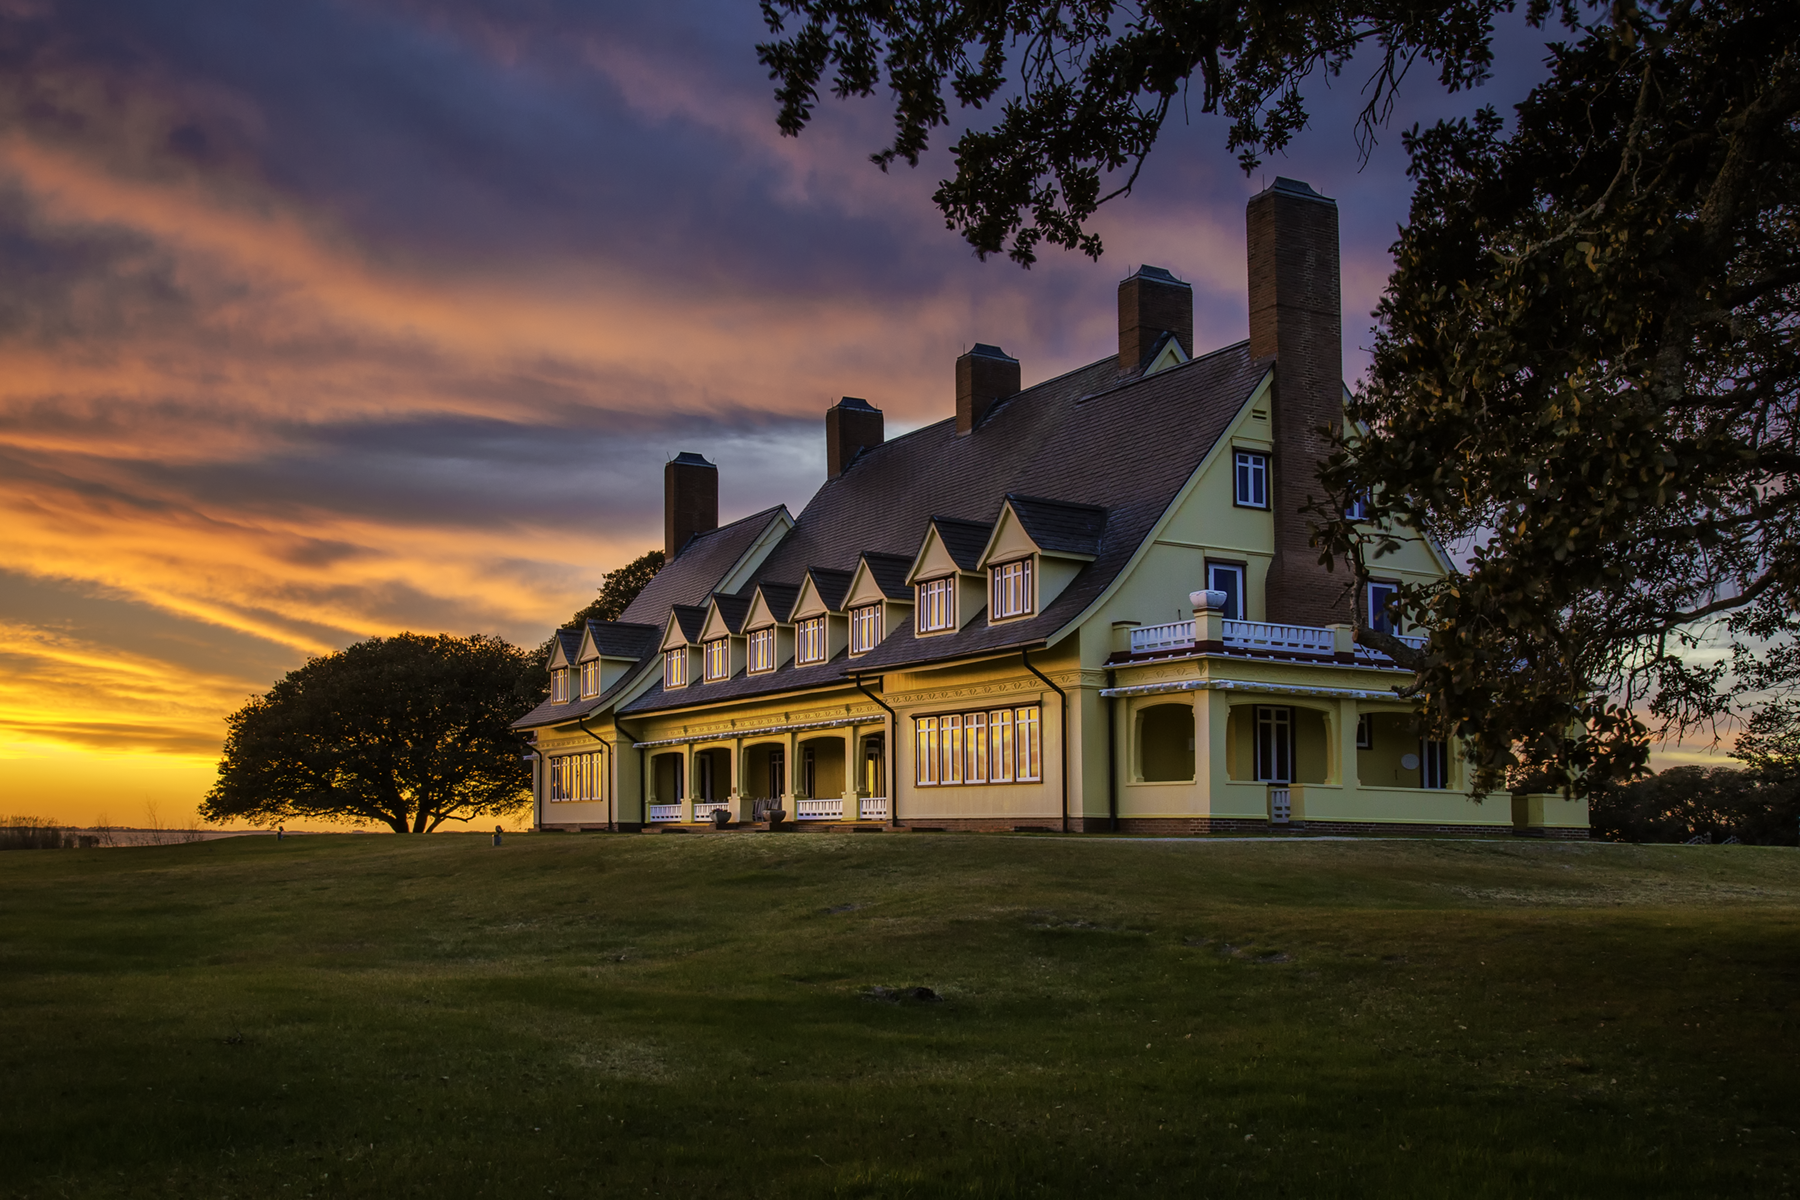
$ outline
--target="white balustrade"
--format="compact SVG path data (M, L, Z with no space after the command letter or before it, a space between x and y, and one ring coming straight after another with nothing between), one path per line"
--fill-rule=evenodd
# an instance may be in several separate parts
M843 814L843 802L841 797L830 799L797 799L795 803L796 820L830 820L841 819Z
M1269 787L1269 806L1271 822L1275 824L1287 824L1291 822L1291 790L1287 785Z
M1131 630L1131 649L1133 653L1146 653L1166 649L1194 646L1194 622L1190 620L1160 625L1139 627Z
M1223 640L1226 646L1257 650L1276 650L1286 652L1330 655L1334 653L1333 632L1328 628L1297 625L1227 620L1223 624Z
M679 803L671 804L653 804L649 805L650 813L650 822L655 823L679 822L682 817L682 810L683 806Z
M720 800L708 801L701 801L697 800L694 804L694 820L698 822L711 820L715 811L729 811L731 807L729 801Z
M889 811L888 798L884 797L862 797L859 806L861 820L866 821L887 820Z

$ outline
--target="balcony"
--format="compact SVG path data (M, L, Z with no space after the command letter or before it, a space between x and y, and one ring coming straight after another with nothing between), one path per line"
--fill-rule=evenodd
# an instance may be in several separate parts
M1222 621L1224 647L1228 652L1292 654L1330 658L1335 654L1333 629L1324 627L1231 620ZM1135 628L1131 633L1131 652L1135 655L1191 648L1196 644L1194 620ZM1392 662L1386 655L1359 644L1355 649L1356 661L1370 665L1387 665ZM1401 635L1400 640L1417 648L1424 648L1426 637Z

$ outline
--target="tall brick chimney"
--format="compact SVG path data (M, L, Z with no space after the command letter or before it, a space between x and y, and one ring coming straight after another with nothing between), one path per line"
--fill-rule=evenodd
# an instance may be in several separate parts
M1146 265L1118 285L1119 368L1123 372L1135 372L1141 369L1163 334L1172 332L1179 340L1183 353L1191 357L1193 353L1193 293L1190 285L1177 279L1164 268Z
M1334 576L1317 563L1317 551L1308 545L1308 517L1300 511L1320 490L1314 473L1329 447L1319 428L1339 425L1343 415L1338 215L1335 203L1300 181L1278 177L1273 185L1252 198L1247 204L1250 350L1253 357L1275 357L1271 504L1276 544L1266 586L1268 620L1317 626L1350 619L1343 576Z
M884 441L884 414L864 400L852 397L843 397L838 404L827 410L826 418L828 479L835 479L848 469L861 451L881 445Z
M665 561L673 561L693 535L709 532L718 527L718 468L699 454L683 452L665 464Z
M956 360L956 409L958 434L968 434L980 423L993 403L1021 391L1020 362L1008 356L998 346L976 343L971 350Z

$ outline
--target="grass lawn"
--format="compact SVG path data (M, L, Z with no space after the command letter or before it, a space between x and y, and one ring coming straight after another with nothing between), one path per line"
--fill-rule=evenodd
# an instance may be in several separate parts
M1079 1195L1506 1196L1789 1195L1800 1160L1800 854L1786 849L1441 841L1158 841L1020 836L727 834L675 836L513 836L498 850L478 836L257 838L139 849L6 853L0 861L0 1194L7 1197L646 1196L1021 1197ZM941 1001L870 999L870 988L931 987Z

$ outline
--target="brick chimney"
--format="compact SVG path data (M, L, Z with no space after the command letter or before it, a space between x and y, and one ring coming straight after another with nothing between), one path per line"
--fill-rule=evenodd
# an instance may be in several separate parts
M1021 378L1019 361L1008 356L998 346L976 343L971 350L956 360L957 416L958 435L970 433L982 420L993 403L1020 391Z
M827 410L826 417L828 479L835 479L846 471L862 451L881 445L884 441L884 417L882 411L871 406L865 399L844 396L838 404Z
M718 528L718 468L699 454L683 452L665 464L665 561L673 561L693 536Z
M1118 285L1119 364L1121 372L1134 373L1141 370L1162 336L1171 332L1179 340L1183 353L1191 357L1193 353L1193 293L1190 285L1177 279L1164 268L1146 265Z
M1265 591L1269 621L1321 626L1347 619L1350 610L1342 576L1334 576L1317 563L1317 551L1308 545L1308 517L1300 511L1319 490L1315 472L1329 445L1318 429L1339 426L1343 415L1338 215L1335 202L1318 194L1308 184L1279 176L1272 186L1250 199L1247 206L1250 355L1275 358L1271 499L1275 545Z

